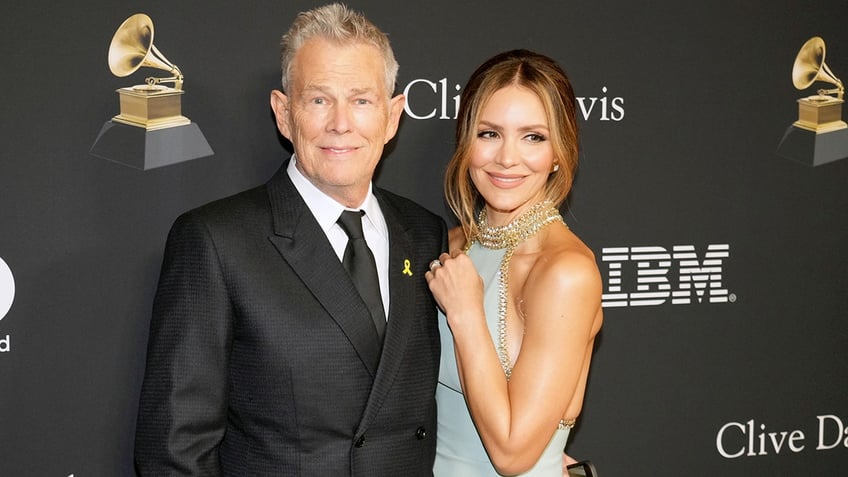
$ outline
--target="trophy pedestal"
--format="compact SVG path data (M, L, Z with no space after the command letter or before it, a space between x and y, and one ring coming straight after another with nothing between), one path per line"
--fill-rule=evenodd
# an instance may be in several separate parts
M209 156L214 154L196 122L178 126L152 130L111 120L103 125L90 151L95 156L142 170L146 170L187 161L198 158Z
M798 100L798 120L792 125L794 126L821 134L822 133L848 128L848 125L842 119L842 103L845 101L829 96L811 96L808 98L802 98Z
M844 100L822 95L799 99L797 102L799 110L798 119L793 125L800 128L817 133L825 133L841 129L848 128L848 124L842 121L842 106Z
M848 129L843 128L822 133L799 127L793 124L786 131L777 149L777 153L783 157L803 163L810 166L816 166L843 159L848 158Z
M143 85L139 86L122 88L117 90L120 101L120 114L113 117L113 121L150 130L154 130L190 124L190 120L181 114L181 97L184 91L161 86L150 86Z

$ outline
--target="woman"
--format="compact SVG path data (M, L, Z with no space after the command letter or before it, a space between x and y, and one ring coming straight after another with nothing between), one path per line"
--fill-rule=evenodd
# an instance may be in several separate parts
M492 57L474 72L464 90L457 125L457 149L447 168L445 183L447 201L461 224L451 232L450 254L442 254L425 277L443 313L439 315L442 338L441 369L437 391L438 417L436 477L513 475L562 476L563 450L570 430L581 410L594 340L602 324L601 280L592 251L566 226L557 208L569 193L576 167L578 149L575 99L568 78L552 59L526 50L515 50Z

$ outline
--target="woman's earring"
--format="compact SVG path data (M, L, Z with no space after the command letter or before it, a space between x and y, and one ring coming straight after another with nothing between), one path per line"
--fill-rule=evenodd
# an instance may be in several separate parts
M559 169L559 164L555 164L553 167L552 173L553 172L557 172Z

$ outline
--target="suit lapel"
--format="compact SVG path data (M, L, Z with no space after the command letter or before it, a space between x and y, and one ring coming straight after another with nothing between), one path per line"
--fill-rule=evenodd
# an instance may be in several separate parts
M415 309L416 281L425 279L421 276L412 275L411 269L416 268L409 261L414 259L412 238L406 228L404 217L389 203L384 198L376 187L374 193L378 199L389 230L389 268L388 273L391 298L386 333L379 368L363 418L360 424L360 430L364 431L376 415L396 376L408 348L407 343L416 320Z
M289 265L346 335L372 376L376 375L380 356L381 347L370 317L369 312L341 263L337 258L324 233L310 212L287 175L285 163L268 184L268 190L274 222L274 234L269 239Z

